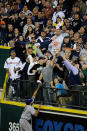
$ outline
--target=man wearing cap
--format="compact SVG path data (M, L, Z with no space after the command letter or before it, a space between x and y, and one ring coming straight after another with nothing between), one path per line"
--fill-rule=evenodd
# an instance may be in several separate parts
M32 117L33 114L36 118L38 116L40 108L42 107L40 105L39 107L36 112L36 110L35 110L33 106L34 100L38 91L40 87L40 85L35 91L31 99L27 100L26 101L26 106L22 114L19 122L20 124L20 131L33 131L32 127L31 123L32 125L31 121Z
M68 84L72 92L72 105L76 106L74 105L78 106L76 105L80 106L78 105L82 103L80 103L81 101L81 99L82 95L81 93L82 89L82 85L81 87L82 84L80 76L79 69L80 68L79 65L78 60L71 61L73 62L71 64L67 58L66 60L66 56L64 53L62 56L64 63L65 66L69 72L69 75Z

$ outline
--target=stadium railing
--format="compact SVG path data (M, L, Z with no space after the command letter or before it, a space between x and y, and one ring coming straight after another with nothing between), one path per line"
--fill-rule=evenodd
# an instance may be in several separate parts
M24 102L25 102L26 99L30 99L32 97L33 93L39 85L40 87L40 89L39 90L36 98L35 101L36 104L49 105L53 106L62 107L78 109L83 109L83 110L87 109L87 87L83 86L76 85L74 86L70 86L68 90L64 89L51 88L50 85L48 88L45 83L41 84L36 83L38 82L33 81L23 80L17 79L17 80L13 82L11 81L7 81L6 88L5 96L4 99L9 101Z

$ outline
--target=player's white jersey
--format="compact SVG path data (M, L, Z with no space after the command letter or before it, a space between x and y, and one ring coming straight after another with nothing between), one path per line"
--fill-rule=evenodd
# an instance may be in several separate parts
M13 59L11 57L7 58L7 60L5 62L4 67L5 69L9 69L10 75L11 73L10 78L13 80L20 77L20 74L18 74L19 71L14 72L14 68L20 68L21 70L22 66L22 63L20 59L21 58L16 57Z

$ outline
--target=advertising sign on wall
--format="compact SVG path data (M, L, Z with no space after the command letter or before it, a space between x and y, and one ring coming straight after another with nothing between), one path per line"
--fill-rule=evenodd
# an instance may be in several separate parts
M40 113L38 117L35 122L35 131L87 131L87 119L85 116L84 118L79 116L79 117L75 115L71 115L73 116L67 114L67 115L60 113L42 113L44 112Z

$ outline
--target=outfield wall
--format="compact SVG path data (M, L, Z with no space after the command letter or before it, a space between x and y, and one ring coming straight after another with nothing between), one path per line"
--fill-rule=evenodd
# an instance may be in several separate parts
M85 114L68 113L67 113L64 108L64 111L56 111L51 109L51 107L45 108L47 107L44 108L46 109L41 109L41 110L38 117L36 119L33 117L32 123L34 131L87 131L87 118L86 114L87 112L83 113ZM17 106L9 104L5 104L1 103L0 106L0 115L1 113L0 122L0 131L19 131L19 120L22 112L24 108L24 105L23 107L21 106ZM49 108L49 110L47 109Z

